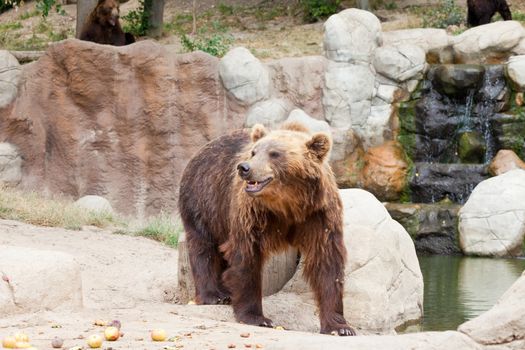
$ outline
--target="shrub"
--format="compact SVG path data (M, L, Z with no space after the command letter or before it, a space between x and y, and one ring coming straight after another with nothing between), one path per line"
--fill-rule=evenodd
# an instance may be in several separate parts
M304 12L305 21L310 22L314 22L325 18L337 12L341 1L339 0L300 0L300 3Z
M145 36L149 27L149 18L151 6L151 0L139 0L139 7L135 10L131 10L126 15L121 18L125 20L123 27L124 32L128 32L133 34L135 36Z
M441 0L439 5L428 10L422 13L423 19L423 27L446 28L451 25L459 25L464 22L465 15L463 9L455 4L454 0Z
M205 27L201 28L195 36L190 36L182 33L181 39L181 43L185 51L190 52L198 50L203 51L211 55L218 57L222 57L229 49L233 41L233 37L226 33L227 29L221 26L220 23L214 23L214 33L212 33Z

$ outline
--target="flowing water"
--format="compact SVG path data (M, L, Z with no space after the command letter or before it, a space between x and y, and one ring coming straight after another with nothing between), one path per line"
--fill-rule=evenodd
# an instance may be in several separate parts
M503 259L455 256L422 255L418 257L423 275L425 288L424 295L424 316L422 326L422 331L431 331L454 330L461 324L473 318L490 309L510 286L516 281L525 268L525 259Z

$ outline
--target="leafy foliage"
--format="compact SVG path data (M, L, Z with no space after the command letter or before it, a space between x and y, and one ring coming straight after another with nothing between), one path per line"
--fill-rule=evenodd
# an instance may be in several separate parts
M0 0L0 13L2 13L12 8L15 8L22 4L22 0Z
M454 0L442 0L438 6L429 8L422 13L423 19L423 27L446 28L451 25L459 25L464 22L465 18L465 14L463 9L456 5Z
M152 0L139 0L139 6L136 10L132 10L128 12L128 14L122 17L126 21L123 27L123 31L131 33L136 36L145 36L150 26L149 21L149 17L151 13Z
M341 1L339 0L300 0L300 3L303 9L304 13L305 20L309 22L314 22L325 18L337 12Z
M190 52L200 50L217 57L222 57L229 49L233 41L233 37L226 32L226 28L221 27L219 23L213 23L213 33L206 27L201 28L196 35L193 36L182 34L181 39L181 43L185 51Z
M62 8L62 4L57 0L36 0L36 10L40 13L43 18L45 18L48 16L50 11L54 8L56 12L62 15L65 15L65 11Z

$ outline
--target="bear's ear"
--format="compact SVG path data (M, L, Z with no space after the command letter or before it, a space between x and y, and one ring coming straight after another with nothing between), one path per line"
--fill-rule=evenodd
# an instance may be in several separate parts
M311 153L321 162L324 160L329 153L332 143L331 138L326 134L321 132L319 133L315 133L312 137L306 144L306 146Z
M257 142L258 140L262 138L268 133L265 127L261 124L256 124L252 127L251 134L251 139L253 143Z

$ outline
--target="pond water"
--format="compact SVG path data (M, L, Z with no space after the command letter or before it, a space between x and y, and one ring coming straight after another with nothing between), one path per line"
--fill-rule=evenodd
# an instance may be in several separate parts
M418 257L423 275L425 288L424 295L424 316L422 324L422 331L431 331L454 330L461 324L471 319L490 309L510 286L516 281L525 268L525 259L503 259L472 257L452 256L420 255Z

